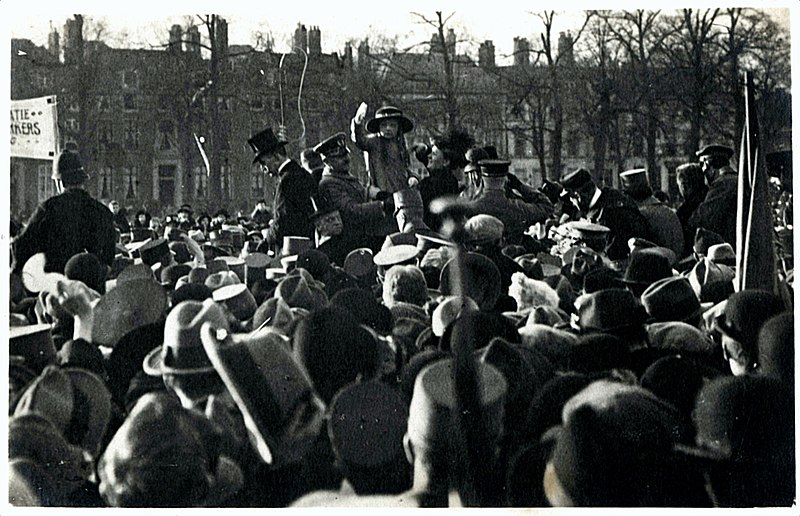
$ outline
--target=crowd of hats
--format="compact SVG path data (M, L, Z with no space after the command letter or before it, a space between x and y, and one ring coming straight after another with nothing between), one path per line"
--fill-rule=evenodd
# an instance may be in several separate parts
M9 501L12 505L149 507L335 505L404 505L430 467L465 467L481 472L447 471L443 477L466 503L496 506L782 506L794 503L794 334L792 309L774 293L757 290L734 292L735 252L715 234L699 230L691 259L681 260L670 250L636 239L624 264L610 262L596 243L608 229L578 221L565 227L571 244L558 256L508 247L501 256L517 267L509 274L489 250L503 239L503 223L487 214L466 220L463 246L433 234L380 249L356 248L338 268L306 238L287 237L277 258L251 251L243 239L217 235L212 244L196 246L157 237L135 247L135 258L109 276L92 254L75 255L67 264L64 275L12 285L9 380ZM330 153L342 149L338 134L319 150ZM508 162L482 161L504 175ZM579 187L585 178L580 172L569 180ZM276 142L253 142L261 150Z

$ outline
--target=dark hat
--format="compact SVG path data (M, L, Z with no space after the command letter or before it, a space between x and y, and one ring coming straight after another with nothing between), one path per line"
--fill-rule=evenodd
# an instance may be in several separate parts
M239 278L240 282L245 282L245 277L246 261L238 257L232 256L226 256L219 258L225 262L226 262L229 271L233 272Z
M188 282L194 284L204 284L210 273L209 269L206 267L196 267L192 268L188 275Z
M328 304L328 299L324 292L314 283L310 284L302 275L288 275L280 281L275 292L275 297L282 299L292 308L298 307L310 310L315 310L323 307Z
M604 266L600 266L590 270L584 275L582 287L583 293L588 294L594 293L604 289L617 288L621 278L619 272L609 267Z
M696 327L684 322L674 321L667 322L658 322L647 325L647 340L651 348L666 350L673 353L681 353L697 357L710 356L720 349L710 338L707 334Z
M725 243L724 239L719 234L701 227L696 230L694 239L693 250L697 253L705 256L712 245Z
M212 298L215 301L226 307L239 321L245 321L252 318L257 308L256 300L245 284L236 284L219 288L213 291Z
M289 337L292 335L296 320L290 306L282 299L273 297L266 300L258 307L253 316L251 326L254 331L267 326L280 333Z
M652 195L652 189L650 185L646 169L642 168L634 169L623 172L619 175L622 190L626 193L634 195L648 192Z
M357 288L349 288L337 292L330 300L331 305L338 306L347 310L351 313L351 318L359 323L369 327L373 329L380 334L385 335L391 332L393 322L391 311L385 306L377 301L371 293L363 289Z
M10 326L9 331L9 355L15 355L23 357L24 365L36 373L40 372L44 367L57 362L57 356L51 333L52 327L49 323L23 326Z
M592 333L580 336L577 342L570 350L567 360L568 370L587 374L619 368L625 368L629 366L629 352L627 343L613 335L601 333Z
M405 461L403 438L407 427L408 415L408 405L398 391L381 382L373 380L348 386L338 392L334 398L329 409L328 432L334 452L341 461L348 465L371 468L381 466L390 466L398 459Z
M695 402L695 398L705 382L704 370L693 361L679 355L670 355L656 359L644 372L640 380L640 385L677 408L685 417L690 417Z
M699 298L702 303L712 302L713 303L719 303L728 298L734 291L733 281L735 273L730 267L712 262L708 258L703 258L694 265L688 275L689 281L695 293Z
M194 301L185 301L174 307L167 317L164 327L164 343L148 353L143 362L143 371L150 376L160 376L164 374L194 374L212 372L214 368L209 361L200 339L200 330L203 323L209 322L216 328L228 329L228 322L221 307L210 298L202 302Z
M500 160L482 159L479 163L481 175L488 177L505 177L508 173L511 162L507 160Z
M293 358L282 337L275 333L264 331L253 334L233 335L213 324L205 323L201 332L202 345L215 369L224 382L245 420L245 424L255 442L255 449L263 461L275 467L297 462L303 458L315 442L324 421L324 404L313 392L310 379Z
M245 282L250 288L256 281L266 279L266 270L271 262L269 256L265 254L256 252L248 255L245 259Z
M335 211L338 211L338 207L328 201L328 198L325 196L320 196L318 197L311 197L311 201L313 210L314 210L310 217L313 221L314 220L322 216Z
M730 159L734 153L734 149L730 147L724 145L718 144L710 144L703 147L695 153L697 157L708 156L721 156Z
M183 242L174 241L169 243L169 247L173 254L176 262L182 264L186 263L192 260L192 256L189 251L187 245Z
M629 291L621 289L608 289L583 296L578 311L578 326L582 333L597 332L607 332L625 328L640 326L644 323L646 316L644 309L637 303L633 295Z
M252 163L256 163L261 156L271 153L289 143L276 137L270 127L252 136L247 142L255 155Z
M59 154L55 161L56 165L56 173L64 184L79 184L90 178L84 169L78 153L66 150Z
M329 257L322 252L316 249L308 249L299 254L295 267L305 269L312 275L315 280L321 281L325 281L332 270L332 266Z
M672 276L672 270L668 259L662 254L648 248L635 252L630 256L630 260L625 272L622 282L628 284L647 286L660 279L667 278Z
M57 353L59 363L62 368L81 368L92 372L103 378L106 376L105 367L105 361L102 353L97 346L82 339L70 340L64 343Z
M463 286L462 294L471 298L477 303L481 310L492 310L501 294L501 278L498 266L486 256L476 253L464 253L462 262L461 279ZM456 291L453 275L453 270L457 265L456 260L450 260L443 266L440 276L440 291L444 296L455 295Z
M379 132L380 122L384 120L395 119L400 124L400 128L403 133L407 133L413 130L414 126L412 121L403 115L401 110L392 106L385 106L377 110L374 118L368 121L366 125L367 132L375 133Z
M180 302L188 300L202 301L206 299L212 298L212 291L202 283L187 283L174 290L170 295L171 306L177 306Z
M376 272L376 266L374 262L374 257L372 251L368 248L359 248L350 252L345 259L343 265L344 271L356 278L367 277L374 277Z
M324 159L328 156L337 156L343 154L349 153L346 143L347 137L345 134L340 132L329 137L316 145L313 149L316 152Z
M476 351L485 347L496 337L501 337L510 343L519 343L521 338L514 324L501 314L496 313L476 311L467 309L463 312L450 324L446 327L439 343L441 349L448 351L453 350L453 343L462 343L469 340Z
M358 377L372 378L378 370L380 358L378 344L369 332L354 321L351 312L337 306L330 306L319 310L315 310L298 323L293 335L294 357L307 371L316 390L325 402L330 402L339 389L352 382Z
M581 188L589 183L593 183L594 181L589 171L583 168L579 168L563 177L560 182L565 189L576 190Z
M159 262L164 257L170 255L170 250L167 238L160 238L158 239L149 241L139 248L139 253L144 264L151 266Z
M207 260L205 264L207 273L206 277L209 275L219 272L226 272L230 270L227 262L221 258L215 258L211 260Z
M773 317L761 326L758 337L758 358L759 370L761 374L775 377L789 385L794 385L794 317L792 311L787 311Z
M641 295L642 304L650 316L657 321L688 321L702 313L700 302L687 278L683 277L666 277L651 284Z
M152 280L141 279L128 281L117 286L101 297L94 309L94 322L92 326L92 343L113 348L120 338L130 331L142 326L156 322L163 317L167 307L167 296L162 286Z
M782 301L772 293L763 290L749 289L734 293L730 296L723 312L715 321L715 328L752 350L757 343L758 333L762 325L773 316L781 313L784 309Z
M105 265L101 264L97 256L91 253L80 253L73 256L67 261L64 271L65 275L68 279L81 281L90 288L101 294L105 293L106 269Z
M155 275L151 267L144 263L135 263L130 265L129 265L122 270L117 277L116 285L119 286L128 281L147 279L147 280L156 281Z
M36 380L28 387L16 406L15 412L16 416L28 413L37 413L45 417L60 430L68 442L79 446L93 456L97 455L111 416L111 395L103 380L97 375L87 370L76 368L59 368L55 366L48 366Z
M707 257L709 261L719 264L727 265L731 267L736 267L736 256L733 247L728 243L714 244L708 248Z
M177 212L178 213L186 213L192 216L193 212L193 211L190 204L182 204Z
M285 257L297 255L306 250L313 248L313 242L309 237L293 236L284 236L281 251L281 256Z
M172 264L162 269L160 275L162 287L172 291L175 287L179 279L184 276L188 276L192 269L188 264Z

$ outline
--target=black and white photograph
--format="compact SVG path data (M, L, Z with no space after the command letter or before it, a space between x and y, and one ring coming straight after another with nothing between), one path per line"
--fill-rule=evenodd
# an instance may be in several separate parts
M0 5L9 77L0 87L11 112L7 174L1 174L0 242L9 252L2 282L10 310L0 323L9 340L2 367L8 384L4 514L28 508L565 508L782 508L787 515L797 510L793 257L793 29L798 29L798 6L789 2L548 4L536 2L320 2L261 4L240 2L38 3L11 0Z

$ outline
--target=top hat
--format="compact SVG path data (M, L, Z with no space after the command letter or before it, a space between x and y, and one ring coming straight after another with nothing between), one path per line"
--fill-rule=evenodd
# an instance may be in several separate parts
M455 422L451 414L456 405L452 359L444 359L428 365L417 375L409 410L407 433L412 442L425 443L437 449L452 440L455 429ZM507 383L504 377L494 366L476 361L475 367L480 387L479 400L485 415L485 420L490 426L488 430L496 435L501 431L504 418L504 405L507 389Z
M295 361L279 335L269 331L245 335L234 335L219 330L219 326L207 323L203 325L200 335L203 347L215 369L223 381L244 418L245 424L255 441L256 450L262 460L274 467L297 462L305 456L316 440L324 419L325 408L322 402L314 392L307 372Z
M733 156L734 150L730 147L724 145L718 144L710 144L705 146L696 152L696 157L709 156L722 156L729 159Z
M256 252L248 255L245 259L245 283L250 287L257 280L266 278L266 270L271 262L269 256L265 254Z
M574 190L580 189L589 183L594 183L593 179L589 171L583 168L580 168L564 176L561 180L561 184L565 189Z
M641 168L639 169L634 169L623 172L619 176L622 190L626 193L635 194L645 192L652 192L649 182L646 169Z
M481 175L488 177L505 177L508 173L511 162L507 160L500 160L484 159L478 162L480 167Z
M287 141L277 138L274 134L271 128L267 128L251 137L247 142L250 146L255 155L253 163L257 162L261 156L271 153L280 148L288 143Z
M281 256L285 257L297 255L304 251L313 247L313 243L310 238L299 236L283 236L283 244L281 250Z
M375 133L379 132L380 125L380 121L393 119L398 121L400 128L403 133L407 133L413 130L414 126L412 121L403 115L401 110L392 106L385 106L377 110L374 118L368 121L366 125L367 132Z
M156 282L146 279L136 279L119 284L101 297L94 309L94 323L92 327L92 343L113 348L118 341L127 333L142 326L156 322L163 317L167 306L167 296L162 286Z
M319 196L317 197L311 197L313 212L310 217L313 220L318 219L317 218L332 212L338 211L338 207L329 202L326 196Z
M345 134L340 132L329 137L316 145L313 149L316 152L324 159L328 156L336 156L348 153L346 142L347 138Z
M208 299L202 302L194 301L184 301L173 308L166 320L164 330L164 344L149 352L143 362L143 368L145 373L150 376L160 376L164 374L177 374L182 375L212 372L214 368L209 361L200 339L200 330L203 323L210 322L217 328L228 329L228 322L221 307L214 300Z

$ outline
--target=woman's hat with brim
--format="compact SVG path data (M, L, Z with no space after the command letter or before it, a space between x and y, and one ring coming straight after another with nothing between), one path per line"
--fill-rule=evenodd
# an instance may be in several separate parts
M400 128L403 133L407 133L413 130L414 126L413 122L408 118L404 116L401 110L392 106L385 106L377 110L374 118L367 122L366 127L367 131L374 133L378 133L380 129L380 123L385 120L389 120L393 119L398 121Z
M150 376L160 376L164 374L186 375L213 372L214 368L209 361L200 339L200 327L206 322L210 323L216 328L228 329L228 322L221 307L214 300L209 299L202 302L192 301L185 301L176 306L167 317L164 329L164 345L150 351L143 361L143 368L145 373Z
M101 297L94 309L94 322L92 326L92 343L112 348L127 333L139 327L156 322L162 318L167 308L167 295L162 286L154 281L146 279L138 279L121 283Z
M300 461L308 452L317 438L324 421L324 404L314 392L307 373L293 358L286 345L283 337L269 330L247 335L232 335L207 322L202 326L201 333L202 344L214 368L222 379L242 414L258 454L263 461L275 467Z

